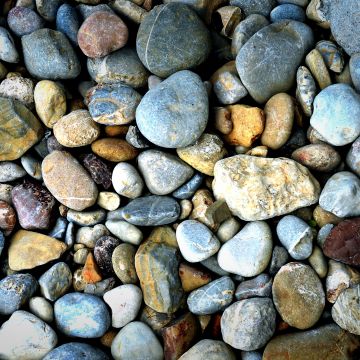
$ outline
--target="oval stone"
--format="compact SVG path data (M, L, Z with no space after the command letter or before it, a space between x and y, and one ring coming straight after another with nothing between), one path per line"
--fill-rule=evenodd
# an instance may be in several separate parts
M69 342L58 347L49 352L42 360L79 360L82 356L86 360L109 360L109 356L101 350L88 344L84 343L73 342Z
M9 11L8 15L7 20L9 27L13 33L20 37L31 33L43 27L44 25L44 20L33 10L27 7L17 6Z
M102 138L93 142L91 146L92 151L97 155L109 161L115 162L119 162L131 160L135 158L138 154L138 150L131 145L126 141L122 139L116 138Z
M123 162L121 162L115 166L112 176L112 183L114 188L117 193L125 197L133 199L140 196L142 192L144 187L144 183L140 175L137 170L133 165Z

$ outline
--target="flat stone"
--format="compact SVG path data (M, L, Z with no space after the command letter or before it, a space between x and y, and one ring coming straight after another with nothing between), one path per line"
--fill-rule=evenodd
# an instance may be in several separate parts
M0 41L2 45L0 52L0 60L10 63L18 63L20 59L19 54L17 50L13 39L10 33L5 28L1 27L0 28Z
M67 212L67 219L69 222L73 222L81 226L93 226L100 223L104 221L106 216L106 212L102 209L95 210L89 211L78 211L70 209Z
M119 162L128 161L134 159L138 154L138 150L124 140L116 138L102 138L95 141L91 144L91 148L94 153L99 156L109 161L114 162Z
M97 348L85 343L69 342L58 347L49 352L42 360L61 360L65 359L70 360L76 360L81 358L85 356L85 360L107 360L109 359L108 355L98 348Z
M29 310L36 316L45 322L49 323L53 322L54 318L53 306L52 305L49 301L42 297L32 297L29 301Z
M0 228L4 233L5 237L11 234L16 224L17 220L16 213L12 207L11 205L4 201L0 201Z
M115 190L118 194L123 196L129 198L133 199L140 196L143 190L144 186L144 182L137 170L133 165L123 162L121 162L115 166L112 175L112 183Z
M142 242L143 238L143 232L134 225L125 221L119 220L107 220L105 225L113 235L123 241L134 245L138 245Z
M272 288L272 280L269 275L265 274L261 274L250 280L246 280L240 283L235 292L235 296L237 300L241 300L254 297L270 297Z
M135 265L135 259L136 249L133 245L124 243L126 244L121 244L117 246L114 250L112 254L112 264L114 272L123 284L136 284L139 280L136 272Z
M84 167L87 169L95 183L102 186L106 189L110 188L112 184L111 177L111 170L109 166L99 158L93 154L87 154L83 160Z
M113 273L112 263L111 258L112 260L112 254L115 248L120 244L120 240L111 236L103 236L97 240L94 249L94 255L97 263L103 274L108 275L112 275Z

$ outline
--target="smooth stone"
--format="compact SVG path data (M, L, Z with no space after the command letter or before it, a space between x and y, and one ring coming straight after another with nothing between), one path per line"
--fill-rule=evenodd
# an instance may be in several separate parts
M317 237L317 244L323 249L324 244L326 239L330 233L334 226L333 224L325 224L319 231Z
M199 262L208 258L213 255L219 250L220 246L220 242L212 232L203 224L195 220L185 220L177 227L176 232L176 236L182 256L189 262Z
M58 329L67 336L86 338L96 338L101 336L106 332L110 325L110 315L104 302L98 297L94 295L77 293L68 293L56 301L54 307L55 318Z
M351 56L349 63L351 78L357 92L360 92L360 49L359 52Z
M85 287L86 287L86 283L83 277L82 272L83 268L81 267L80 267L74 271L73 278L73 287L75 291L79 292L84 291Z
M12 201L16 210L19 222L22 228L27 230L42 229L48 229L52 221L53 210L55 205L55 199L46 188L37 183L25 180L22 184L15 186L12 190Z
M3 201L9 204L10 206L12 203L12 198L11 194L13 187L13 186L8 184L4 184L0 183L0 201ZM0 163L3 164L4 164L4 162Z
M135 259L136 249L133 245L124 243L126 244L121 244L117 246L114 250L112 254L112 264L114 272L119 279L123 284L136 284L139 280L136 272L135 265Z
M98 224L92 227L80 227L76 234L76 243L80 244L84 244L86 247L90 248L94 248L95 246L96 241L101 237L107 235L109 235L109 232L105 226L106 225L100 224Z
M100 135L100 127L92 118L87 110L76 110L62 117L54 124L53 129L54 135L60 144L66 147L71 147L69 148L85 146L92 144Z
M278 0L276 1L280 4L292 4L297 5L301 7L307 7L309 3L310 0Z
M265 221L255 221L246 224L239 233L235 235L232 239L223 244L218 254L218 260L219 264L222 269L231 273L247 277L251 277L259 274L264 271L270 262L272 251L272 237L270 228Z
M8 25L12 32L16 35L20 37L31 33L43 27L44 25L44 20L33 10L27 7L17 6L9 11L7 18Z
M34 82L28 78L24 78L20 76L16 76L4 79L0 84L0 96L6 98L10 98L19 101L29 108L29 109L33 109L34 105L34 99L33 95L34 89Z
M304 55L310 50L313 45L313 36L312 31L307 25L291 20L286 20L266 26L256 33L240 50L236 58L236 65L241 80L254 100L260 103L266 102L269 98L277 93L289 91L295 81L296 70L300 64ZM253 66L254 62L258 65L254 68Z
M320 52L327 67L327 68L336 73L341 73L344 67L344 59L342 53L339 48L338 48L334 42L325 40L321 40L323 41L319 41L316 45L316 49Z
M268 158L261 158L245 155L237 155L218 161L215 166L213 188L216 199L224 199L233 214L245 221L262 220L289 213L297 209L316 203L319 197L320 187L317 181L305 167L292 160L283 158L272 159Z
M79 61L75 52L66 36L62 33L54 30L44 28L36 31L28 35L23 36L21 39L25 65L30 74L36 78L54 80L61 79L65 80L75 78L79 75L81 68Z
M4 201L0 201L0 230L2 230L3 231L5 236L7 236L11 234L16 224L17 220L16 212L15 211L12 207L11 205Z
M142 241L143 237L142 231L132 224L125 221L119 220L109 220L104 224L111 233L122 241L135 245L139 245Z
M126 206L122 208L120 213L123 219L134 225L143 226L156 226L163 225L175 222L180 214L180 207L176 200L167 196L151 195L153 196L140 197L129 202Z
M13 162L3 161L1 162L0 163L0 182L10 182L16 180L17 180L23 177L27 174L23 167Z
M28 150L42 138L43 130L40 123L31 111L19 101L0 97L0 106L2 110L0 116L0 128L1 132L0 139L0 161L14 160L19 158Z
M272 290L274 304L282 319L291 326L300 329L306 329L311 327L318 322L323 312L325 304L325 294L320 280L316 273L310 266L296 262L290 262L281 268L274 278Z
M47 263L50 261L58 259L67 249L66 245L62 242L48 236L39 233L23 230L18 230L13 236L10 241L10 246L8 251L9 261L9 265L12 270L18 271L32 269L36 267Z
M272 280L269 275L265 274L261 274L252 279L244 281L240 283L235 292L235 296L237 300L241 300L254 297L270 297L272 289Z
M328 224L334 224L336 225L342 221L343 219L325 210L320 206L318 206L314 209L313 213L313 217L317 224L320 228Z
M0 257L1 255L5 245L5 237L2 231L0 229Z
M153 195L167 195L183 184L192 177L194 171L191 167L181 160L175 155L156 150L145 150L137 157L138 167L147 187Z
M58 201L69 208L77 211L81 211L95 204L98 194L97 188L91 177L75 158L67 152L55 151L45 157L42 163L42 170L44 182L47 188Z
M313 77L308 68L304 66L300 66L297 71L296 78L297 85L296 92L296 97L305 115L309 117L313 114L313 104L316 94L316 90L317 92L315 81Z
M172 193L172 196L178 199L188 199L192 197L201 185L204 179L204 177L202 174L196 173L192 178L183 185L181 186Z
M74 262L78 263L85 266L82 269L82 277L84 281L86 284L84 290L85 293L86 286L90 284L97 284L101 282L103 278L101 272L93 254L87 249L85 248L81 248L77 250L76 249L78 248L74 246L74 250L76 250L73 258ZM83 259L78 259L77 260L76 255L84 250L84 255L87 255L82 258Z
M26 154L22 156L20 160L23 167L29 176L33 177L35 179L40 181L42 180L41 165L41 161L37 158L31 155L27 154Z
M137 149L122 139L114 138L102 138L95 141L91 144L91 148L94 153L99 156L109 161L114 162L119 162L128 161L134 159L138 154Z
M102 208L109 211L113 211L119 208L120 204L120 197L117 193L104 191L99 193L97 201L97 205L98 205Z
M360 138L359 136L353 143L346 157L346 163L351 170L357 175L360 176Z
M101 185L106 189L110 188L112 184L111 177L112 172L110 167L98 157L91 153L92 154L87 154L83 160L83 164L86 169L90 173L91 177L96 184Z
M29 301L29 310L36 316L45 322L50 323L52 322L54 318L54 314L52 305L49 301L42 297L32 297Z
M140 309L142 302L142 293L139 287L132 284L125 284L117 287L105 293L103 297L105 302L108 304L111 309L112 313L112 327L117 328L121 328L128 324L136 318Z
M149 306L145 305L140 315L140 321L146 324L159 336L161 336L162 329L174 319L174 315L173 314L161 313L157 312L151 308Z
M272 9L275 5L277 1L271 0L250 0L252 1L244 0L231 0L230 5L239 7L243 10L246 17L249 15L254 14L260 14L264 16L269 16L270 13Z
M76 250L74 254L73 259L76 264L85 265L89 254L89 250L85 248L81 248L77 250ZM84 281L87 280L89 279L84 279ZM97 280L100 280L98 277Z
M192 265L185 263L180 263L179 270L179 274L183 290L186 292L190 292L203 286L207 284L212 280L212 276L208 272L201 269Z
M78 11L84 20L94 13L96 12L103 11L107 11L111 13L115 13L113 11L108 5L104 4L101 4L95 5L101 1L97 0L75 0L78 2L83 2L76 7Z
M328 71L325 62L321 53L315 48L307 55L305 59L305 63L311 72L313 76L316 80L320 88L320 89L324 89L332 84L329 72Z
M101 84L91 89L87 94L89 111L94 121L101 124L110 125L123 125L129 123L135 119L135 112L137 107L140 102L142 97L139 93L129 86L119 83L112 84Z
M300 22L304 22L306 18L305 13L305 11L299 6L292 4L280 4L273 9L270 14L270 19L272 23L278 22L284 20L295 20Z
M240 225L238 221L233 217L232 217L222 222L222 223L219 227L217 232L216 235L218 239L222 242L226 242L232 238L238 233L240 229Z
M27 303L36 291L38 287L38 283L36 279L30 274L15 274L4 277L0 282L0 315L10 315Z
M72 282L72 274L70 269L68 265L63 262L59 262L54 265L42 275L39 279L40 290L42 294L45 298L49 300L54 301L65 294L71 286Z
M143 136L137 126L131 125L130 125L126 134L126 141L138 149L142 149L149 148L150 144L148 140Z
M56 333L50 326L34 315L26 311L19 310L14 312L8 320L4 322L0 330L0 337L7 340L0 343L0 357L4 359L13 360L25 359L40 360L56 346L58 339Z
M308 259L309 262L312 267L316 272L318 276L322 279L326 276L328 269L328 267L326 259L322 251L318 246L314 246L313 251L311 255Z
M232 301L235 289L235 286L233 282L230 277L222 277L215 280L206 285L191 292L188 297L187 302L189 309L193 314L197 315L201 315L212 314L217 312L227 307Z
M66 4L61 5L58 10L56 16L56 30L64 33L75 46L78 46L77 36L80 26L80 20L77 13L75 8L70 5L65 3Z
M149 74L141 62L135 50L131 48L125 47L102 58L87 58L87 65L88 71L92 79L98 83L106 83L104 84L121 82L134 88L140 88L146 85Z
M52 128L58 120L64 116L66 112L66 96L64 90L55 82L48 80L41 80L36 84L34 92L34 99L35 103L36 111L38 115L41 120L47 127Z
M163 348L153 332L146 324L138 321L135 321L128 324L123 328L119 332L114 339L111 346L111 354L115 360L142 360L146 358L153 360L163 360Z
M144 183L140 175L137 170L133 165L123 162L116 165L113 171L112 176L112 183L116 192L120 195L127 197L132 199L140 196L144 187Z
M81 226L93 226L100 223L104 221L106 217L106 212L102 209L90 211L77 211L70 209L69 209L67 213L67 220Z
M42 360L65 360L63 359L72 360L77 360L82 358L85 360L107 360L109 359L108 355L98 348L85 343L69 342L58 347L54 349L45 356Z
M35 0L36 6L36 8L39 14L47 21L52 22L55 20L57 11L60 6L63 2L63 0Z
M306 10L306 12L307 18L315 22L320 27L325 29L329 29L330 27L330 13L331 1L333 0L311 0Z
M74 245L75 241L75 233L76 227L75 229L75 224L71 222L69 222L65 233L64 241L67 246L68 249L72 247Z
M111 290L116 286L116 282L115 278L111 277L106 279L105 279L92 284L87 283L84 289L84 293L95 295L99 297L103 297L107 292Z
M94 254L97 264L101 270L103 274L108 275L113 275L112 258L112 254L115 248L120 244L120 240L111 236L103 236L97 240L94 249Z
M222 315L221 320L221 331L224 342L236 349L249 351L258 349L262 347L270 340L274 333L276 324L275 322L276 314L272 301L268 298L253 298L239 301L234 303L227 308Z
M196 141L204 131L207 124L208 116L208 96L204 85L199 76L191 71L185 70L174 74L162 82L156 87L148 91L142 99L136 111L136 119L137 125L142 134L151 142L159 146L167 148L175 148L188 146Z
M20 59L19 54L17 50L13 39L9 32L4 28L0 26L0 42L2 45L0 51L0 60L10 63L18 63Z

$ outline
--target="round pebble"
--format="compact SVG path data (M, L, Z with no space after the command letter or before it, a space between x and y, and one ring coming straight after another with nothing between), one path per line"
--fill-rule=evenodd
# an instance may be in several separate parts
M143 190L144 183L136 168L132 165L124 162L121 162L115 166L112 176L112 181L115 191L120 195L133 199L140 196Z
M109 192L105 191L99 193L97 201L97 204L104 209L109 211L113 211L117 209L120 205L120 199L119 195L113 192Z
M109 161L114 162L119 162L128 161L133 159L137 156L138 152L135 148L123 139L111 138L102 138L95 141L91 144L91 148L94 153L99 156Z
M135 284L138 282L138 278L135 267L135 257L136 249L133 245L129 244L121 244L115 248L112 254L112 264L114 272L123 284Z

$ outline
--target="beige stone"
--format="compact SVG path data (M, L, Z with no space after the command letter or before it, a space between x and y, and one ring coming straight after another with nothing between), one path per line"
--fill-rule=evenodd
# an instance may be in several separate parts
M313 213L314 220L315 220L317 224L320 228L327 224L332 224L336 225L340 223L343 219L325 210L318 205L314 210Z
M310 70L313 76L316 80L321 90L332 84L329 72L327 68L323 58L321 54L317 49L314 49L306 56L305 61L306 64Z

